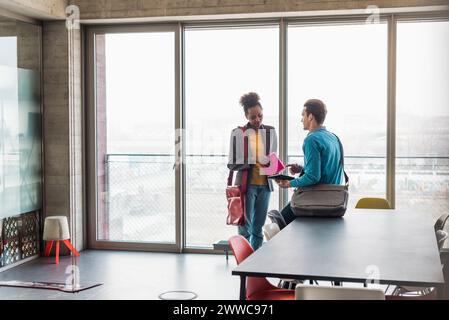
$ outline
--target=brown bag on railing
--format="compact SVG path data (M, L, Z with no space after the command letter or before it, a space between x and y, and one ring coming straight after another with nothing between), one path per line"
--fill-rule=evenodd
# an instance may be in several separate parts
M290 203L291 209L296 216L323 217L341 217L346 213L348 198L349 179L344 169L344 159L343 148L339 138L336 136L340 146L341 158L340 162L342 166L345 178L345 185L321 184L305 187L300 187L295 190Z
M232 185L233 175L234 171L230 170L227 183L226 193L228 213L226 222L228 225L241 226L245 224L245 206L246 188L247 182L248 172L247 170L243 171L241 185L237 186ZM247 161L248 153L247 147L248 145L247 140L244 136L244 161ZM245 133L245 128L241 128Z

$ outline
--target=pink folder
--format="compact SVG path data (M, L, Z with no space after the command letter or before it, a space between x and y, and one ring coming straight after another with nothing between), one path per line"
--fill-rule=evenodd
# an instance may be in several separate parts
M277 157L276 153L272 152L268 156L270 162L270 166L268 167L264 167L260 168L260 174L263 175L275 175L284 170L285 166L281 160Z

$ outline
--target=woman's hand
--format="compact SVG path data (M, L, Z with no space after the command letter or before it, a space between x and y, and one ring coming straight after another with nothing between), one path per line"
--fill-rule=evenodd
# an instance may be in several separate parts
M282 188L291 188L290 181L286 180L275 180L275 181L281 189Z
M295 175L295 174L299 174L303 169L303 167L301 165L297 164L289 164L285 166L290 168L289 169L290 174Z

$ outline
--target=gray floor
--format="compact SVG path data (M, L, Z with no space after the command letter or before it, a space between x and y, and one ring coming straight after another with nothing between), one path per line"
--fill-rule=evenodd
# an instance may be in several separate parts
M78 262L81 284L90 283L104 283L101 286L74 294L51 290L0 287L0 300L23 299L110 299L143 299L156 300L161 293L173 290L185 290L195 292L198 296L198 300L205 299L218 300L223 299L234 300L239 298L239 278L231 275L231 271L236 265L232 255L227 262L224 255L152 253L136 252L87 250L82 252ZM54 257L46 258L39 258L25 264L0 273L0 281L16 280L21 281L56 282L65 283L70 274L71 256L62 257L59 265L54 264Z

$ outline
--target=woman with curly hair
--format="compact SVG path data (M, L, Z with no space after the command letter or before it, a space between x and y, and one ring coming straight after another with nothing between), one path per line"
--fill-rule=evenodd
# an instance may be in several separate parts
M243 108L245 116L248 121L245 126L234 129L231 134L230 151L228 164L228 168L232 171L237 171L235 185L246 186L246 193L244 198L245 214L245 224L238 227L238 233L246 238L250 243L255 251L262 245L263 239L262 228L265 223L271 193L273 190L273 182L264 173L264 167L269 167L268 155L273 152L277 152L277 135L274 127L262 124L263 116L263 110L259 95L253 92L243 95L240 99L240 104Z

